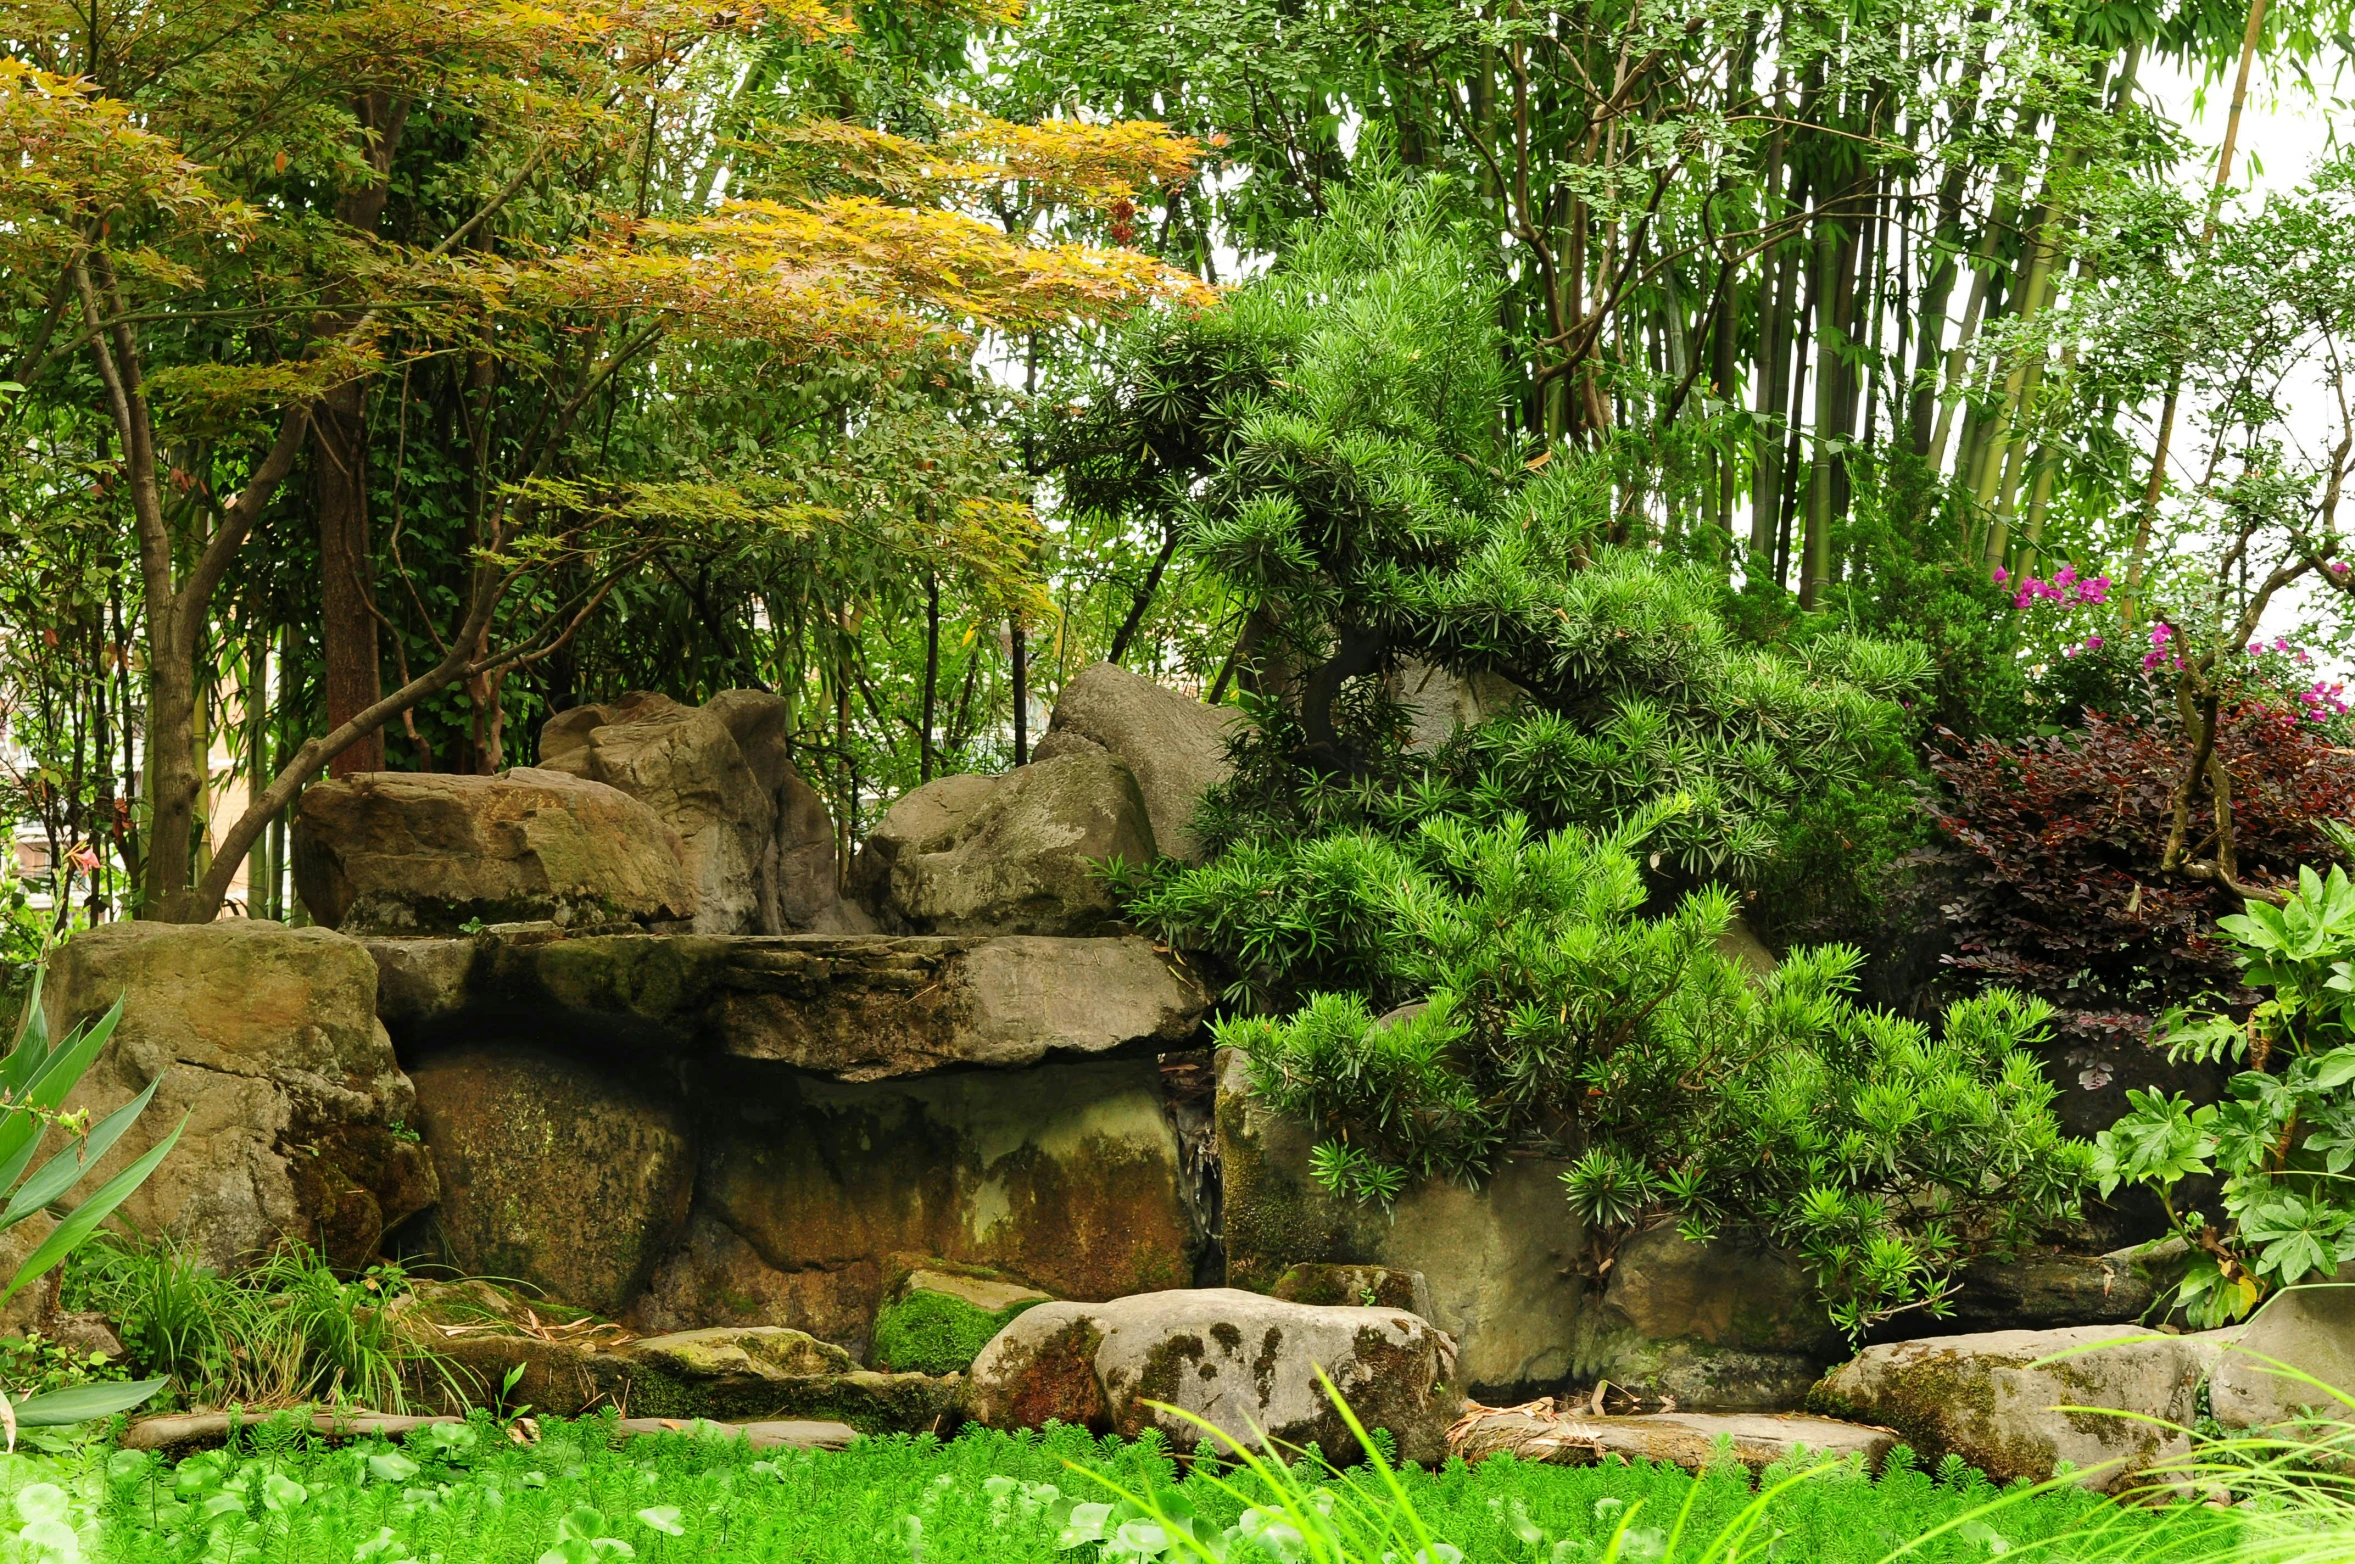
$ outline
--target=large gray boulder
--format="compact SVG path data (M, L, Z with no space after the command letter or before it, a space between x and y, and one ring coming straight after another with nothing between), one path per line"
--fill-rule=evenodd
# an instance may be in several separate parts
M2115 1493L2135 1486L2143 1472L2188 1454L2198 1386L2225 1355L2224 1333L2169 1335L2101 1324L2043 1331L2001 1331L1872 1346L1824 1378L1809 1399L1813 1410L1892 1427L1932 1460L1952 1452L2000 1483L2019 1477L2044 1482L2064 1460L2082 1471L2081 1484Z
M647 805L606 784L555 771L519 768L494 776L378 772L315 783L303 793L293 833L296 889L317 922L353 933L420 933L516 921L680 927L694 916L696 899L682 841Z
M939 779L905 796L886 813L862 848L853 883L869 909L886 927L903 933L1085 935L1113 932L1119 913L1099 871L1113 857L1135 866L1155 856L1153 828L1135 777L1126 762L1107 752L1081 752L1035 762L995 778L964 776Z
M1434 1465L1446 1458L1446 1432L1461 1413L1453 1342L1428 1322L1398 1309L1299 1305L1233 1289L1159 1291L1098 1304L1043 1303L1015 1317L980 1353L971 1370L971 1414L998 1429L1032 1427L1054 1419L1132 1438L1151 1427L1182 1449L1203 1441L1203 1427L1163 1406L1194 1414L1237 1444L1314 1448L1335 1464L1355 1461L1363 1451L1318 1380L1320 1367L1365 1428L1390 1430L1403 1460Z
M1257 1290L1274 1289L1295 1266L1376 1266L1423 1275L1431 1302L1431 1320L1458 1342L1460 1377L1470 1395L1502 1405L1557 1390L1572 1373L1585 1301L1586 1239L1559 1183L1565 1160L1531 1156L1508 1157L1479 1189L1436 1178L1413 1185L1388 1212L1329 1194L1316 1182L1309 1165L1315 1137L1306 1127L1273 1114L1250 1088L1246 1061L1236 1049L1220 1050L1214 1120L1222 1180L1221 1212L1229 1283Z
M187 1118L176 1148L119 1211L139 1232L184 1241L206 1263L225 1270L294 1238L351 1267L374 1258L384 1230L434 1203L435 1171L414 1138L415 1097L375 1013L376 966L360 943L324 929L290 929L268 921L226 920L197 926L136 922L103 925L75 936L52 957L43 1003L54 1036L100 1015L121 996L125 1008L115 1034L64 1106L103 1116L163 1077L151 1106L83 1181L83 1192L98 1188Z
M2276 1292L2232 1337L2232 1342L2210 1379L2212 1414L2228 1428L2266 1429L2312 1416L2339 1422L2355 1420L2355 1265L2343 1266L2334 1281L2313 1283Z
M1797 1407L1826 1368L1847 1355L1847 1345L1818 1300L1811 1275L1793 1257L1746 1234L1728 1233L1706 1244L1689 1243L1671 1223L1632 1235L1616 1251L1601 1298L1579 1318L1576 1376L1582 1381L1603 1380L1648 1402L1670 1403L1683 1410L1770 1411Z
M696 932L769 935L798 929L845 930L855 925L838 904L836 838L822 801L791 767L787 743L789 702L761 691L724 691L699 709L658 694L635 692L611 703L573 708L551 719L541 731L541 767L610 785L645 803L680 835L696 893Z
M528 1048L486 1044L432 1056L414 1074L422 1131L439 1176L442 1199L435 1225L444 1261L463 1274L505 1278L528 1285L553 1300L608 1315L618 1314L639 1295L687 1221L696 1154L683 1108L641 1082L626 1082L574 1060Z
M1063 687L1033 761L1100 751L1121 758L1133 772L1150 820L1154 844L1161 853L1189 864L1200 862L1201 850L1193 829L1193 816L1205 793L1232 772L1226 747L1241 719L1235 707L1211 707L1111 663L1102 661L1080 672Z

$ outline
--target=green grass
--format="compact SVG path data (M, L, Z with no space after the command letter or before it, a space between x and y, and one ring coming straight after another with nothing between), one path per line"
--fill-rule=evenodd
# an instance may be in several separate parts
M83 1558L141 1564L248 1559L279 1564L586 1564L632 1556L653 1564L722 1559L732 1564L1083 1564L1154 1557L1337 1564L1461 1560L1474 1564L1692 1564L1752 1559L1793 1564L1872 1564L1897 1552L1935 1564L1991 1558L2125 1559L2152 1564L2208 1553L2231 1517L2189 1506L2166 1512L2124 1510L2077 1491L1999 1493L1955 1470L1943 1480L1902 1467L1877 1481L1852 1468L1770 1471L1757 1491L1739 1468L1695 1478L1665 1467L1552 1468L1499 1459L1435 1472L1183 1469L1157 1441L1093 1441L1080 1431L870 1439L843 1453L751 1452L739 1444L685 1436L616 1441L605 1421L548 1425L538 1446L514 1446L490 1423L332 1449L287 1428L249 1431L237 1450L179 1463L102 1447L0 1460L0 1556L23 1525L74 1528ZM1288 1514L1313 1534L1327 1512L1335 1523L1295 1545L1281 1529ZM1187 1516L1200 1545L1170 1535ZM1142 1506L1104 1511L1125 1493Z
M234 1275L221 1275L169 1242L143 1243L110 1234L91 1241L71 1258L62 1285L66 1307L99 1311L114 1323L136 1371L168 1378L170 1387L149 1411L177 1407L284 1406L313 1401L404 1411L407 1387L441 1371L435 1358L397 1329L382 1307L406 1287L406 1276L397 1265L380 1265L355 1278L338 1277L314 1252L289 1244Z

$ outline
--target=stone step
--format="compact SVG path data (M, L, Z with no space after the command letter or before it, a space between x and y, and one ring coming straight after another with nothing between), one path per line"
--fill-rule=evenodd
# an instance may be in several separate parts
M972 1067L1022 1068L1049 1058L1174 1050L1191 1042L1211 1000L1201 983L1166 951L1135 937L599 934L572 936L549 926L513 926L462 937L374 937L363 941L379 966L379 1017L397 1034L413 1041L468 1016L526 1017L543 1029L570 1024L603 1025L621 1042L781 1063L841 1081L860 1082Z
M1888 1429L1808 1415L1761 1413L1667 1412L1625 1416L1592 1416L1478 1408L1450 1430L1450 1445L1469 1462L1504 1453L1525 1461L1565 1465L1593 1465L1609 1456L1667 1462L1696 1472L1720 1461L1730 1440L1730 1457L1755 1473L1776 1462L1803 1456L1806 1464L1844 1460L1854 1454L1875 1472L1899 1437Z

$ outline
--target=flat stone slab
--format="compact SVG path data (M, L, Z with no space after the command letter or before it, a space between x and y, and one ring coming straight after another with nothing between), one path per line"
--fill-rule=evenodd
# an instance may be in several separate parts
M839 1422L795 1420L724 1423L647 1418L622 1418L615 1422L615 1432L626 1437L679 1433L743 1440L754 1448L845 1449L860 1436L856 1430ZM260 1410L235 1416L227 1413L163 1415L136 1420L125 1429L119 1447L139 1451L185 1451L225 1444L233 1427L252 1428L271 1421L276 1414ZM312 1433L328 1439L401 1438L428 1425L463 1424L467 1419L453 1415L410 1415L347 1411L310 1413L308 1420Z
M469 936L367 939L380 972L379 1015L395 1031L420 1031L470 1015L523 1015L545 1026L569 1015L600 1020L651 1045L706 1049L737 1058L779 1062L838 1080L860 1082L972 1067L1022 1068L1051 1057L1168 1050L1191 1040L1212 997L1190 973L1150 942L1135 937L565 934L551 926L517 926Z
M1857 1455L1874 1472L1899 1438L1889 1429L1808 1415L1763 1413L1661 1413L1626 1416L1591 1416L1500 1410L1472 1412L1450 1432L1450 1444L1469 1462L1504 1453L1526 1461L1566 1465L1593 1465L1610 1456L1668 1462L1695 1472L1725 1459L1723 1441L1730 1441L1730 1457L1753 1472L1802 1454L1808 1462L1833 1462Z

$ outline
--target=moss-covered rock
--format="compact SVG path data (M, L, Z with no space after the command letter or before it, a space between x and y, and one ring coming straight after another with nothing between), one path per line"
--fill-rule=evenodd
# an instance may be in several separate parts
M1953 1453L1997 1481L2050 1479L2062 1460L2079 1469L2084 1485L2111 1492L2131 1487L2143 1471L2187 1454L2198 1388L2225 1352L2220 1333L2173 1335L2096 1325L2044 1331L2001 1331L1872 1346L1827 1376L1809 1393L1809 1411L1889 1426L1930 1459Z
M1429 1285L1421 1272L1380 1266L1307 1263L1289 1267L1269 1290L1277 1299L1322 1306L1354 1306L1402 1309L1429 1319L1433 1307Z
M427 1292L403 1310L411 1338L433 1355L412 1364L409 1378L422 1401L453 1412L494 1401L555 1416L577 1416L609 1405L636 1417L733 1422L790 1419L837 1420L866 1433L950 1432L963 1421L966 1383L962 1377L860 1370L840 1348L783 1327L719 1328L636 1339L592 1317L534 1323L535 1311L488 1284L470 1283Z
M1576 1372L1581 1382L1605 1381L1644 1400L1669 1402L1686 1410L1747 1411L1782 1410L1798 1406L1824 1370L1848 1351L1817 1297L1811 1277L1794 1258L1748 1235L1729 1233L1707 1244L1689 1243L1670 1224L1633 1235L1619 1246L1602 1297L1579 1318Z
M965 1372L988 1341L1025 1309L1050 1300L1049 1294L989 1276L926 1268L909 1271L878 1311L873 1331L871 1359L880 1370L940 1374Z
M422 1131L440 1180L442 1200L433 1224L445 1261L461 1273L515 1278L551 1298L611 1316L638 1296L686 1222L696 1163L686 1110L666 1094L550 1051L485 1045L432 1056L414 1074Z
M1446 1459L1446 1432L1462 1411L1453 1341L1426 1321L1400 1310L1295 1304L1233 1289L1177 1289L1093 1304L1050 1302L1026 1311L990 1342L972 1368L972 1415L993 1428L1032 1427L1051 1418L1133 1438L1149 1427L1183 1448L1201 1442L1205 1423L1239 1444L1313 1447L1336 1464L1360 1459L1363 1449L1325 1389L1328 1381L1366 1427L1388 1429L1403 1460L1430 1464Z
M84 1179L83 1191L96 1190L180 1126L177 1148L120 1208L120 1217L145 1234L185 1242L206 1263L226 1270L290 1238L318 1248L338 1265L358 1267L373 1259L385 1229L429 1206L437 1196L434 1168L408 1129L416 1120L415 1096L376 1013L377 973L363 945L324 929L291 929L266 920L228 919L197 926L126 920L76 934L51 959L44 1004L53 1036L103 1014L120 999L124 1008L113 1038L63 1105L101 1119L154 1084L153 1104Z

